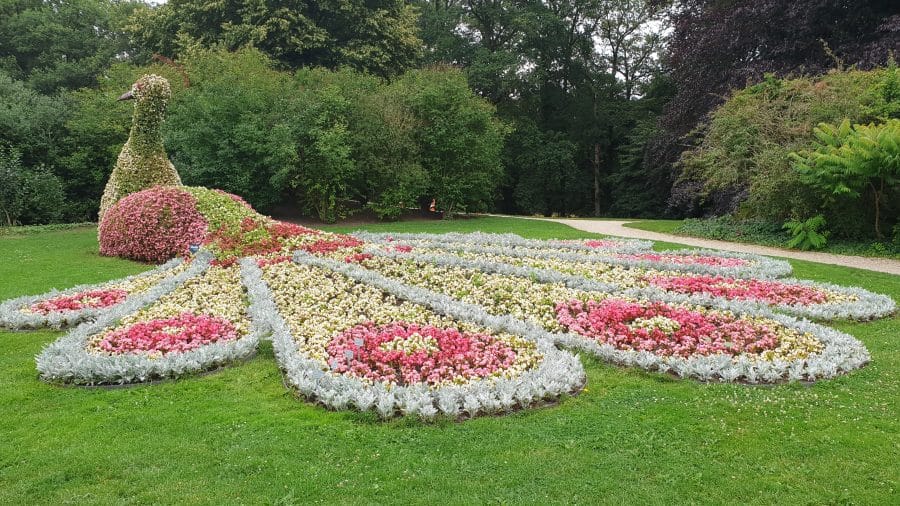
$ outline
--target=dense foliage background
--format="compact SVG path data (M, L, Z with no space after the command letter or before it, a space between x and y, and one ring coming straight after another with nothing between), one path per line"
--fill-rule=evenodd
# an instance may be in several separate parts
M815 178L836 174L820 164L803 171L798 165L824 146L813 130L821 123L882 124L900 115L897 69L888 65L892 51L900 53L900 7L891 1L599 0L536 1L390 0L378 1L172 0L157 7L133 0L1 0L0 17L0 221L7 224L94 220L101 191L129 129L130 106L113 100L144 72L168 76L176 91L165 128L166 149L186 183L212 186L238 193L266 212L294 210L329 222L365 208L388 220L434 199L439 210L646 217L727 215L780 228L783 221L821 217L835 237L900 239L897 203L898 175L888 167L880 176L822 186ZM888 160L894 129L883 131L878 152Z

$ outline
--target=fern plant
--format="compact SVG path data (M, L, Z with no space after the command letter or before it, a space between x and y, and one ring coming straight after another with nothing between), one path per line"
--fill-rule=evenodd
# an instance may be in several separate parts
M825 219L822 215L818 215L804 221L792 220L786 221L782 228L787 230L792 234L792 238L786 244L787 247L793 249L798 248L803 250L820 249L827 243L828 232L821 229L827 224Z
M796 169L805 183L824 192L827 200L839 195L858 197L865 191L872 192L874 207L874 226L877 239L883 238L880 226L882 205L885 193L900 184L900 119L892 119L882 124L852 125L846 120L837 126L822 123L814 131L818 143L814 150L790 154Z

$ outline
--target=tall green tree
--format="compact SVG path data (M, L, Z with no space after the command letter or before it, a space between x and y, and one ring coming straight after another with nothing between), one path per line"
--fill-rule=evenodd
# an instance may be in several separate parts
M62 89L73 89L95 85L97 76L117 59L136 52L124 30L125 22L129 15L145 4L135 0L3 0L0 4L0 67L13 77L24 81L41 93L52 93Z
M335 68L344 66L385 76L395 75L414 65L420 56L421 44L417 31L417 18L415 9L402 0L376 0L372 1L344 0L309 1L299 0L170 0L166 4L143 9L135 13L129 29L142 46L171 57L179 56L192 47L220 47L231 50L250 46L258 49L289 68L316 66Z

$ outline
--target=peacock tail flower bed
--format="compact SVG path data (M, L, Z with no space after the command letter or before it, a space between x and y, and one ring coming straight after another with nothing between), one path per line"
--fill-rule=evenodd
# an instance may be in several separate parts
M59 328L70 326L96 317L103 312L124 303L128 298L141 295L165 279L181 274L190 264L190 260L185 261L179 258L146 272L113 281L91 285L78 286L61 292L53 291L42 295L19 297L0 304L0 326L13 329L23 329L44 327Z
M384 417L407 413L429 418L442 414L454 417L506 411L557 398L561 395L577 391L584 383L584 370L572 354L557 349L548 341L539 342L513 333L489 328L478 323L437 313L427 305L404 300L380 288L326 268L282 262L263 266L260 276L273 307L273 345L287 379L302 395L334 408L353 406L363 411L373 409ZM321 259L336 266L356 266L335 260ZM258 263L247 263L258 270Z
M846 318L865 320L879 318L892 314L897 306L889 297L858 288L794 279L760 279L701 274L672 270L667 271L598 263L589 263L532 252L514 251L498 248L481 248L477 251L447 250L431 246L416 248L416 255L407 255L407 258L419 258L427 263L460 262L490 270L516 270L527 278L541 272L556 281L564 281L570 286L590 286L591 290L653 300L660 299L697 304L716 305L743 304L742 309L749 310L754 306L803 317L827 320ZM396 245L385 243L365 249L375 254L399 257Z
M479 306L492 315L509 315L540 326L552 335L556 344L584 350L610 362L704 380L761 382L808 381L831 377L860 367L868 362L869 356L863 344L848 335L824 327L757 308L751 311L734 303L709 304L705 305L650 300L588 289L590 282L577 289L566 285L568 280L558 274L513 268L507 265L471 262L449 258L413 258L400 254L382 253L360 264L398 282L442 293L469 304Z
M453 254L463 253L476 254L501 254L523 258L544 258L591 266L601 271L613 268L657 270L663 271L668 270L700 274L723 275L742 278L776 278L791 274L791 266L787 262L757 255L698 249L678 250L662 253L647 252L642 244L620 248L593 248L586 245L586 241L545 241L531 240L499 234L401 234L397 236L371 233L357 233L360 238L379 244L402 244L414 246L418 249L434 249Z
M248 311L247 294L242 281L242 271L238 266L224 267L211 265L211 256L205 252L180 274L164 280L146 294L122 304L92 322L78 327L46 348L38 358L38 370L46 381L82 384L125 384L177 377L210 369L245 359L255 353L259 337L266 329L258 323L251 321Z

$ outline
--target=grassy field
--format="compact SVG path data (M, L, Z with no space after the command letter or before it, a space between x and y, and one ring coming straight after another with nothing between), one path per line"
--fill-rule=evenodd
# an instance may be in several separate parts
M815 384L760 387L700 383L614 367L583 357L589 379L585 392L554 407L455 423L424 424L408 418L384 423L367 414L330 412L295 399L284 388L269 344L249 363L209 375L148 386L111 389L59 388L37 381L33 357L60 332L0 332L0 504L72 503L77 504L141 503L186 504L403 503L435 504L576 502L580 503L657 504L670 503L900 504L900 317L868 323L841 323L835 326L860 338L872 353L873 363L851 375ZM98 256L94 228L0 237L0 299L140 272L148 266ZM559 224L486 217L482 219L378 225L369 229L404 231L480 230L517 233L530 237L589 237ZM792 260L799 277L862 286L900 299L900 277Z

